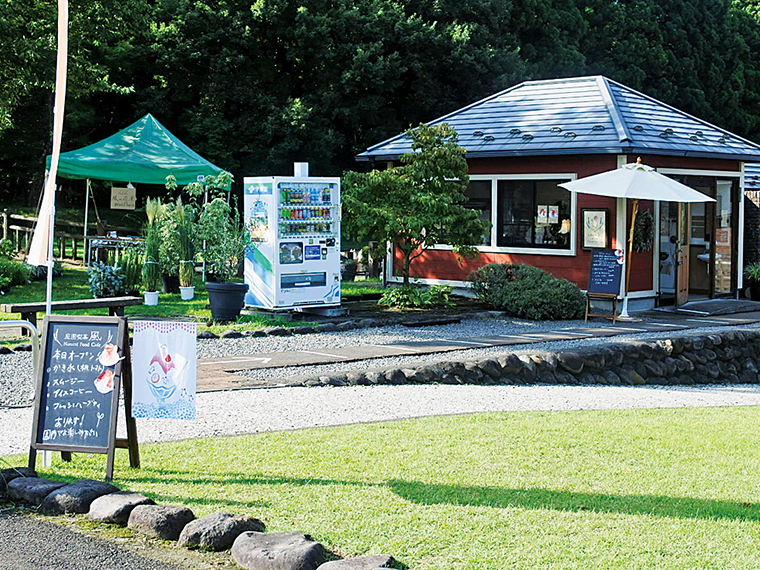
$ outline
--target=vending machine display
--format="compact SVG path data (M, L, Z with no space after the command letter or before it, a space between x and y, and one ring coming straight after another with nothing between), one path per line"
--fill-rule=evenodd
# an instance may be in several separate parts
M245 220L250 230L250 245L246 248L245 279L249 287L245 301L247 305L269 309L283 309L313 306L328 307L340 305L340 178L294 177L244 177L244 198Z

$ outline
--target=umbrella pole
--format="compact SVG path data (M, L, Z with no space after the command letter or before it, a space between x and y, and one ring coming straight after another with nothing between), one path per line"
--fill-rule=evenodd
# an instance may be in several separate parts
M634 199L633 202L631 227L629 233L626 263L626 274L623 306L620 314L620 318L630 318L628 314L628 300L629 288L631 269L633 237L639 202L639 199Z

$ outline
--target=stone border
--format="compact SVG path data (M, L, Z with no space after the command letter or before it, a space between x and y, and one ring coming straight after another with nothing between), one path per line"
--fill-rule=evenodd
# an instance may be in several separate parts
M706 335L686 335L653 341L639 340L612 341L602 346L585 347L578 350L544 351L528 354L507 353L498 357L461 362L456 360L426 365L418 368L394 368L361 372L353 372L295 380L291 385L312 386L338 386L392 384L426 384L431 383L454 384L510 385L517 384L618 385L687 385L721 383L760 384L760 332L728 330Z
M82 479L69 484L41 478L31 469L21 467L1 470L0 475L0 499L25 503L45 515L86 514L93 522L126 526L138 534L150 539L175 542L181 547L218 552L229 549L236 563L246 569L276 568L280 570L376 570L393 568L396 563L391 555L379 555L326 561L328 550L308 535L297 532L265 533L265 523L249 515L217 512L198 519L189 508L177 505L159 505L144 495L127 491L121 491L113 485L96 480Z

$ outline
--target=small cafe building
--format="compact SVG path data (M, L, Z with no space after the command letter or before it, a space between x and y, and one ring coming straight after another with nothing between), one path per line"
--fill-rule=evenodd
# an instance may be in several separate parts
M467 286L467 277L474 269L489 263L521 263L533 265L586 289L592 248L626 249L627 232L632 206L623 199L572 193L557 184L611 170L641 158L643 163L716 200L704 203L641 201L638 211L650 213L653 224L653 246L647 251L633 252L629 296L632 308L643 309L657 305L682 304L689 300L737 296L741 293L744 240L744 163L760 162L760 146L603 76L525 82L430 122L451 124L459 133L459 144L467 150L470 180L466 193L469 207L476 208L493 225L489 234L480 236L476 259L460 259L445 245L427 251L412 264L411 275L422 283ZM356 159L370 162L377 167L392 163L411 149L408 139L402 134L369 148ZM398 282L400 256L392 250L386 278ZM621 299L626 283L621 283Z

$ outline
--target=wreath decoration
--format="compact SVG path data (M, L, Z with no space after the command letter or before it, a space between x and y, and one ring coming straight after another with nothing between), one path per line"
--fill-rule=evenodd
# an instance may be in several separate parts
M638 213L634 227L632 247L634 251L641 253L650 251L654 243L655 225L653 215L647 210L643 210Z

